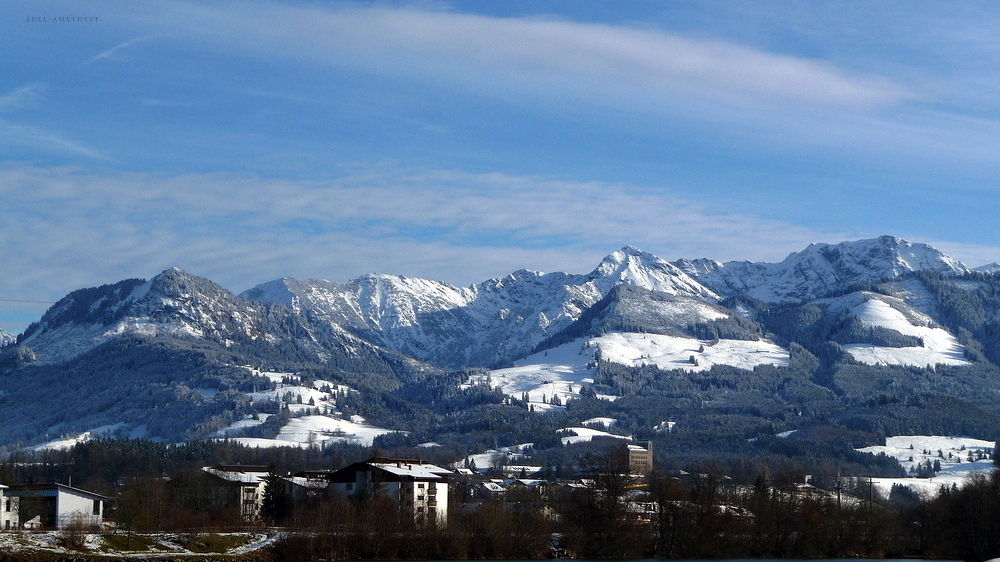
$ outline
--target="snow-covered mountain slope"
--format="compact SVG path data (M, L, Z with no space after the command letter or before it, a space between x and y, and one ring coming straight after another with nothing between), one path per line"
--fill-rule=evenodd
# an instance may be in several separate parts
M707 371L714 365L728 365L750 370L759 365L768 364L786 367L789 363L788 351L767 340L739 340L721 339L717 341L646 333L610 332L599 336L582 338L516 360L513 367L495 370L473 378L470 383L483 382L500 387L504 393L519 399L526 397L535 411L553 409L580 395L584 388L593 384L597 371L598 359L630 366L654 365L665 370ZM614 396L603 396L598 392L598 397L610 399Z
M996 273L1000 272L1000 262L995 262L988 264L984 265L974 268L974 271L985 273Z
M760 263L741 261L722 263L705 259L676 261L674 265L715 292L724 296L747 295L769 302L785 302L818 298L854 283L878 281L915 271L935 271L950 274L964 273L970 271L965 265L926 244L914 243L890 236L883 236L878 238L830 244L812 244L802 251L793 253L780 263Z
M814 304L825 307L833 314L845 314L857 319L866 328L881 328L918 339L918 345L894 347L877 345L869 343L850 343L843 346L855 359L867 364L930 366L939 364L954 365L963 365L971 363L965 358L965 349L951 333L937 325L931 317L895 297L867 292L856 292L836 298L816 300Z
M466 288L461 288L435 281L388 275L367 275L343 284L320 280L302 281L286 278L263 284L240 294L248 300L279 302L310 313L331 325L343 326L368 339L395 351L444 367L486 366L504 362L528 353L543 340L565 328L616 286L626 285L714 302L718 296L668 262L633 247L626 247L609 255L589 274L544 273L522 270Z
M380 362L390 359L399 364L410 364L416 371L421 368L418 363L383 350L351 334L339 326L313 322L282 305L246 301L212 282L172 268L148 280L130 279L110 285L74 291L52 306L41 319L26 330L22 343L34 350L39 364L67 361L113 339L129 336L152 338L191 338L201 340L238 353L249 348L256 352L279 347L313 361L324 362L334 357Z
M595 336L612 331L649 333L689 338L693 337L707 339L722 338L755 340L763 337L763 330L758 324L740 316L737 312L695 297L671 295L634 286L620 285L615 287L565 329L542 342L535 350L553 347L572 340L589 336Z
M3 330L0 330L0 347L12 344L16 341L16 337Z

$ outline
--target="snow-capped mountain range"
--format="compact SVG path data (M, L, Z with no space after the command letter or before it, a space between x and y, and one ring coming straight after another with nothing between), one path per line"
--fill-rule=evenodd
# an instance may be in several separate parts
M237 296L208 280L196 277L173 267L148 280L128 279L111 285L74 291L52 306L39 321L26 330L20 343L32 349L39 363L56 363L74 358L106 342L123 337L200 339L210 341L227 348L269 349L282 347L309 359L324 362L337 355L400 364L410 363L416 370L421 368L417 362L381 349L335 324L316 322L274 303L248 301Z
M744 261L720 262L704 259L676 261L674 265L718 294L726 296L747 295L769 302L786 302L818 298L853 283L870 282L897 277L905 273L916 271L934 271L951 274L965 273L971 270L963 264L927 244L913 243L891 236L883 236L878 238L833 244L811 244L803 251L793 253L780 263L763 263Z
M690 297L713 303L724 297L747 295L772 303L817 298L851 284L893 278L908 272L926 270L957 274L970 271L964 264L927 245L915 244L888 235L879 238L836 244L814 244L779 263L734 262L722 263L708 259L682 260L672 263L630 246L610 254L590 274L542 273L524 270L463 288L435 281L388 275L367 275L343 284L320 280L279 279L258 286L239 295L249 300L278 302L300 310L307 310L328 322L345 327L378 344L430 363L450 368L502 364L530 353L537 345L566 328L617 285L628 285L676 296Z
M0 347L2 347L14 343L16 339L13 335L5 331L0 330Z
M235 295L213 283L172 268L149 280L129 279L111 285L75 291L55 305L22 335L22 344L30 347L42 363L68 360L111 339L124 336L208 338L228 347L245 341L260 345L286 344L317 360L326 360L334 350L373 354L395 353L444 368L502 366L527 355L568 328L616 287L625 286L655 293L662 297L622 301L632 309L673 310L672 318L686 310L704 310L682 300L714 306L724 298L743 294L773 303L815 299L852 284L894 278L912 271L932 271L958 275L972 270L928 245L887 237L834 244L813 244L779 263L719 262L706 259L667 261L629 245L611 253L589 274L550 273L522 270L464 288L436 281L385 274L370 274L342 283L320 280L276 279ZM675 302L663 303L663 297L676 297Z
M398 275L370 274L345 282L280 278L235 295L209 280L172 268L148 280L132 279L69 293L19 336L17 345L0 346L0 406L14 409L2 439L27 441L81 427L85 430L116 424L166 439L200 438L230 427L246 439L270 439L260 418L247 419L246 409L258 400L283 401L291 390L280 386L294 373L321 373L324 387L360 389L368 397L423 385L446 370L474 367L490 369L463 376L465 389L480 381L537 411L561 408L565 401L586 395L613 400L622 395L608 380L607 369L654 369L675 373L706 373L714 369L805 369L807 379L823 372L816 352L828 365L933 367L942 365L960 368L1000 357L991 354L990 330L962 334L946 330L938 311L941 283L965 292L993 283L990 267L973 270L929 246L887 237L836 244L814 244L778 263L719 262L706 259L667 261L629 245L609 255L587 274L518 271L466 287ZM302 415L324 417L323 425L357 423L335 411L347 391L329 390L314 404L302 404ZM808 383L822 400L830 400L836 387ZM152 413L158 408L170 408L175 419ZM940 273L945 277L906 276L921 271ZM261 384L274 386L267 397L258 390ZM45 389L66 384L66 395ZM138 397L133 405L122 401L123 395Z
M367 275L343 284L320 280L300 280L285 278L260 285L239 295L249 300L277 302L299 310L306 310L330 323L346 327L381 345L430 363L448 367L495 364L528 354L541 341L565 328L616 286L624 284L672 295L687 296L714 302L720 297L668 262L633 247L626 247L609 255L590 274L544 273L522 270L464 288L434 281L389 275Z

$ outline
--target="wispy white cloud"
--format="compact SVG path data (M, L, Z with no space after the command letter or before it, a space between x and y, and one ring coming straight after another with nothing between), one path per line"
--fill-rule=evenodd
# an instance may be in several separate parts
M513 91L538 93L569 92L568 86L578 86L577 94L595 97L649 95L697 95L738 104L794 102L849 107L872 107L894 103L914 96L906 87L883 77L847 71L818 60L770 52L720 41L692 39L660 31L549 18L507 18L429 9L345 6L296 6L252 1L233 6L164 2L156 8L138 10L129 17L161 28L168 20L170 29L218 46L267 57L290 58L340 67L351 66L382 73L402 74L435 83L447 83L502 95Z
M7 119L0 119L0 146L29 147L47 152L76 155L101 160L109 160L105 155L84 143L72 140L61 134L50 131L43 127L16 123ZM44 98L47 87L41 83L30 83L12 90L0 96L0 113L14 112L36 107Z
M117 53L135 44L153 39L163 35L160 33L155 33L144 36L137 37L114 46L84 61L77 66L80 68L100 60L111 58Z
M636 244L668 258L693 257L776 259L815 240L819 233L791 224L713 211L695 202L628 186L569 182L556 179L449 171L362 170L350 176L328 181L293 181L215 174L164 175L128 173L100 173L70 168L43 168L10 165L0 171L0 192L10 204L0 208L0 261L6 265L0 293L47 301L81 286L135 276L147 276L176 265L239 290L284 275L344 280L371 271L405 274L467 284L520 269L590 271L603 256L625 244Z
M0 119L0 146L9 146L30 147L48 153L68 154L106 161L111 161L111 159L96 149L86 144L69 139L61 135L33 126L23 125L6 121Z
M36 106L44 96L46 85L39 83L30 83L12 90L0 96L0 112L7 112Z
M0 206L0 260L6 271L0 282L0 297L53 300L76 288L139 276L147 277L174 265L238 291L280 276L345 280L372 271L425 277L465 285L522 268L549 271L587 272L605 255L625 244L636 245L670 260L685 257L777 261L813 242L835 242L880 234L822 230L747 214L736 213L676 195L668 186L647 187L495 173L479 174L455 170L412 170L382 167L360 168L349 175L327 180L291 180L227 174L174 174L100 172L68 167L46 168L9 164L0 169L0 193L7 204ZM902 233L919 242L928 242L973 266L1000 259L1000 248L919 238L919 233Z

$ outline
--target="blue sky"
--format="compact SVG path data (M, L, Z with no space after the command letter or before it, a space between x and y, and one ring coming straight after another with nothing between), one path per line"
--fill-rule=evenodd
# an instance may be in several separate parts
M179 267L238 291L282 275L343 281L367 272L400 273L467 285L520 268L589 272L605 254L631 243L668 259L691 257L776 261L812 242L831 242L890 234L933 245L973 266L1000 260L1000 230L994 227L1000 187L1000 20L985 2L798 2L635 1L625 2L275 2L205 3L172 1L23 3L15 0L0 7L0 300L0 328L16 333L42 313L46 305L8 300L54 301L74 289Z

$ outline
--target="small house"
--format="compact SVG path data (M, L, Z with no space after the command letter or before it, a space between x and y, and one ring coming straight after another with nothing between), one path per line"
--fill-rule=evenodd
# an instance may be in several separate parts
M3 512L5 529L8 521L12 521L12 526L16 526L18 521L25 525L31 524L43 529L63 529L76 525L86 528L100 527L103 521L105 505L107 497L88 491L57 483L33 484L12 485L3 490Z

